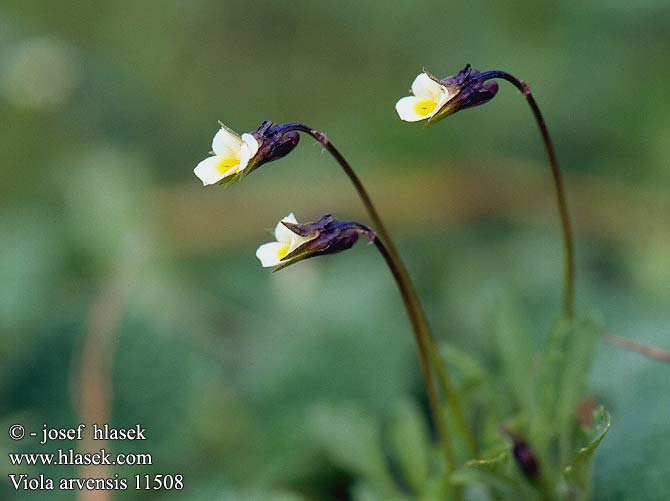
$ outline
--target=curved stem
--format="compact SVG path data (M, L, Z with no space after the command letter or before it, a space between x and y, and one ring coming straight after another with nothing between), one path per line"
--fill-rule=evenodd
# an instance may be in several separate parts
M429 359L436 368L438 378L448 404L455 418L455 424L473 456L477 457L478 453L477 443L472 432L469 427L459 399L442 361L436 344L431 334L428 322L403 262L399 255L394 243L363 184L347 161L329 140L326 135L303 124L297 123L281 125L286 132L294 130L308 134L321 144L335 159L347 175L354 186L373 223L375 229L385 244L388 257L393 262L394 276L406 299L406 306L412 313L414 331L420 354L427 354Z
M423 376L427 391L430 408L434 423L439 435L443 453L449 473L453 472L457 466L454 452L448 437L447 424L443 412L430 368L429 356L424 343L419 342L418 345L422 371ZM409 317L416 337L420 337L421 324L411 298L412 293L407 287L401 276L397 263L381 239L375 237L374 244L384 258L399 288L407 313Z
M498 78L505 80L515 86L525 97L531 109L542 136L543 141L550 163L561 220L563 239L565 266L564 275L563 306L564 316L569 319L574 317L575 287L574 248L571 225L560 167L555 152L547 127L538 105L531 92L529 85L510 74L503 71L487 71L478 74L477 78L483 81Z

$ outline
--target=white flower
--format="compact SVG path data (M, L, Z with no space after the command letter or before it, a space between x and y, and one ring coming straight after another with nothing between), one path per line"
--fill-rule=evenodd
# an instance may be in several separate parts
M277 225L274 232L276 242L267 243L260 246L256 252L256 257L260 260L263 267L273 267L279 265L282 259L299 247L303 244L315 238L316 236L310 238L301 236L291 231L280 221ZM291 223L298 224L293 212L281 220Z
M447 88L432 79L425 72L418 75L412 84L411 88L414 95L401 98L396 104L396 109L398 114L403 121L414 122L430 118L435 115L452 96Z
M257 152L260 144L252 134L244 133L241 137L233 131L222 125L221 129L217 132L213 139L212 146L213 155L202 161L195 168L193 173L206 185L217 184L225 178L243 171Z

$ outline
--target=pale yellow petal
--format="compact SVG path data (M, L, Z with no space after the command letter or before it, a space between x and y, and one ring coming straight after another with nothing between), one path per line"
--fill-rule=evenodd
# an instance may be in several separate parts
M447 94L447 88L431 79L426 73L422 73L417 76L412 84L412 91L415 96L421 98L431 99L438 103L441 99L443 94Z
M284 221L295 224L299 224L294 214L290 212L290 214L281 220L276 226L274 234L277 241L287 244L290 244L292 237L297 235L290 230L281 223Z
M256 252L256 257L260 260L262 267L273 267L279 265L281 261L288 253L288 243L272 242L260 245Z
M396 104L396 110L400 118L405 121L414 122L429 118L436 112L436 104L433 100L412 96L408 96L400 99Z
M439 111L445 104L448 101L453 97L452 94L447 91L442 94L442 95L437 103L435 108L431 115L431 117L437 113L439 112Z
M253 135L248 133L244 133L241 138L242 142L240 150L240 160L237 172L243 171L247 166L249 162L256 154L260 146L259 142Z
M209 157L203 160L195 167L194 172L197 177L202 181L205 186L215 184L219 182L226 177L235 173L237 169L238 161L237 159L230 157L226 157L217 155Z
M291 235L288 247L288 253L292 252L303 244L309 241L314 239L317 235L310 237L304 237L291 232Z
M231 156L235 156L239 158L240 150L243 143L241 138L232 130L224 126L223 125L215 135L212 142L212 150L216 155Z

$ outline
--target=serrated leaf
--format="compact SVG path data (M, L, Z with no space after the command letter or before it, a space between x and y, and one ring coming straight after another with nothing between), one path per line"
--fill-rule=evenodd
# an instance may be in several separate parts
M589 320L581 320L575 322L569 332L565 350L566 362L559 380L559 397L556 413L560 434L559 443L564 461L571 449L576 428L575 411L586 390L589 375L599 338L603 330L596 322Z
M508 450L490 459L476 460L468 461L464 466L451 475L451 481L456 484L464 485L478 482L498 488L505 487L510 481L507 474L509 467L510 456Z
M465 466L479 471L483 471L496 474L505 474L509 470L510 460L510 455L508 451L505 451L490 459L472 460L466 462Z
M463 468L454 473L451 477L452 482L463 485L479 483L489 486L499 493L503 499L522 499L531 501L539 498L538 493L520 478L512 459L509 451L505 451L492 458L488 459L468 461Z
M566 465L573 441L576 424L575 413L579 402L584 394L598 341L604 329L596 322L589 319L581 319L572 321L564 320L558 323L551 335L548 349L544 358L544 373L538 389L541 414L534 419L531 437L542 458L546 458L549 445L554 438L558 440L561 464Z
M572 464L565 468L564 472L566 479L580 490L582 499L590 499L591 473L591 466L595 452L600 443L611 427L611 417L602 406L594 411L594 422L592 439L587 445L579 450Z

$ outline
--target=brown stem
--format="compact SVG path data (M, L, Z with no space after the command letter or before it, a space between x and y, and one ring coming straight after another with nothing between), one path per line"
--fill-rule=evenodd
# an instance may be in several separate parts
M667 351L632 341L613 334L607 333L604 337L605 342L643 355L651 359L663 362L670 363L670 350Z
M564 275L563 310L566 318L572 319L574 315L575 289L575 277L574 248L571 224L561 171L549 132L539 107L532 94L528 84L508 73L501 71L486 71L476 76L483 81L490 79L499 78L507 81L516 87L527 100L541 134L542 138L549 160L559 209L562 228L565 265Z
M384 258L394 278L399 289L417 341L423 377L426 387L433 420L439 435L445 460L450 473L456 469L456 461L453 449L448 436L447 424L442 411L440 402L431 371L429 357L426 346L421 340L421 324L411 298L411 293L402 278L397 263L381 239L375 238L374 242L380 253Z
M349 178L356 190L373 223L374 228L385 244L389 256L394 263L397 274L397 282L407 295L407 301L415 315L417 324L416 339L420 351L428 354L429 359L436 368L438 378L448 404L455 418L455 424L473 456L478 456L478 448L474 435L470 429L457 393L450 380L429 327L427 319L403 262L391 237L364 186L348 162L329 140L325 134L300 123L293 123L280 126L286 131L295 130L308 134L321 144L339 164Z
M87 425L108 423L112 414L113 386L112 370L125 303L139 274L146 257L147 248L134 246L129 249L122 249L121 254L125 256L109 274L89 308L86 330L80 355L74 362L77 365L72 368L71 393L73 404L81 422ZM110 477L109 467L104 465L82 465L80 475L84 477ZM114 498L110 491L90 491L82 490L77 497L83 501L106 501ZM94 441L91 432L85 431L79 448L83 452L93 452L106 444L101 441Z
M75 381L73 381L73 397L81 422L91 426L92 422L101 425L108 422L111 414L112 396L112 363L116 349L116 340L122 313L122 299L117 277L113 273L108 281L104 284L91 306L89 311L87 331L81 353ZM110 475L109 467L102 465L83 465L79 473L84 477L106 477ZM105 501L113 499L111 493L106 491L84 491L77 497L82 501ZM106 446L105 442L94 442L90 433L85 433L79 450L89 453L96 447Z

